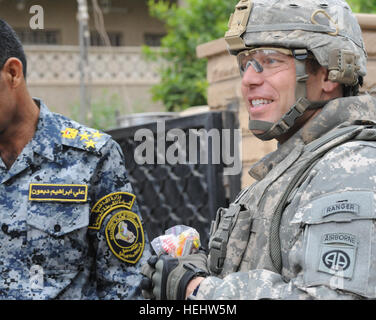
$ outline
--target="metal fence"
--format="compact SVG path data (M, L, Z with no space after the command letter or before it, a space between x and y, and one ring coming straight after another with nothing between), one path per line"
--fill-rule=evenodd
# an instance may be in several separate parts
M202 245L207 247L210 223L215 217L217 209L228 204L240 190L240 176L223 176L225 163L211 164L213 155L221 152L222 145L215 144L209 139L208 144L203 146L200 140L201 146L207 154L203 155L208 159L207 164L200 162L171 164L166 161L162 163L167 151L173 144L177 146L177 141L166 141L165 136L161 136L160 128L163 124L165 133L177 128L183 130L188 141L189 135L201 129L208 131L212 129L235 128L235 118L233 112L211 112L185 117L176 118L165 121L112 130L108 132L120 145L125 155L127 171L144 221L144 227L151 241L157 236L163 234L166 229L175 225L184 224L195 228L200 233ZM139 164L135 151L144 141L135 141L135 134L141 129L147 129L152 133L154 148L153 163ZM189 153L195 151L188 149L191 147L188 142L182 146L188 158ZM157 144L162 142L166 144L163 149Z

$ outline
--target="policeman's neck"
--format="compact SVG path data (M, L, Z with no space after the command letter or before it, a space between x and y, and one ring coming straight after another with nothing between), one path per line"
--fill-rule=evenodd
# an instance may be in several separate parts
M14 157L19 155L28 142L32 139L35 133L39 116L39 109L28 93L21 96L12 107L14 112L8 123L4 124L0 132L0 150L3 160L5 155L6 157L7 166L12 164L12 161L15 161Z

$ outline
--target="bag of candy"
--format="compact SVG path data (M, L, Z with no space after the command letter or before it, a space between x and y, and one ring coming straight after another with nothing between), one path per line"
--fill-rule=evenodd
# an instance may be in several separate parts
M177 225L166 230L164 235L159 236L151 242L152 247L157 255L163 254L167 254L173 257L178 257L183 256L197 252L200 245L200 240L199 233L193 228L183 225Z

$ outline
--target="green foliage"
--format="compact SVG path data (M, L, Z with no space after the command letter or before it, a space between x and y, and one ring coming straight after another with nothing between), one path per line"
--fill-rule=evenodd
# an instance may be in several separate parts
M353 11L353 12L360 13L376 13L376 0L347 0L347 2L351 7Z
M162 40L161 46L163 50L153 50L148 47L143 48L147 58L155 61L161 58L168 62L160 67L159 72L161 79L160 83L152 87L153 101L161 100L168 111L182 110L190 106L207 104L206 99L207 86L206 73L207 60L196 58L196 47L200 44L222 37L226 31L228 20L238 0L186 0L185 7L177 7L174 3L164 0L148 0L150 14L165 23L167 34Z
M97 99L92 99L90 109L92 115L85 115L85 123L90 127L104 131L116 127L117 122L116 121L118 113L121 108L121 102L119 96L116 94L110 94L105 88ZM71 106L71 118L76 121L82 122L80 103L77 103Z

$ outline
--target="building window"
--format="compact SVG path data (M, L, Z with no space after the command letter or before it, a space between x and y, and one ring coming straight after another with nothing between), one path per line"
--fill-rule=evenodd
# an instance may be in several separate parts
M22 44L27 45L57 45L61 43L60 40L61 39L60 35L60 31L56 30L33 30L28 28L22 29L18 29L16 28L15 30Z
M120 32L107 32L107 34L109 38L111 46L113 46L117 47L122 46L122 33ZM100 34L96 31L91 31L90 34L90 45L93 46L103 46L105 45Z
M166 35L164 34L155 34L147 33L145 34L144 35L144 43L149 46L156 47L160 46L161 44L161 39Z

